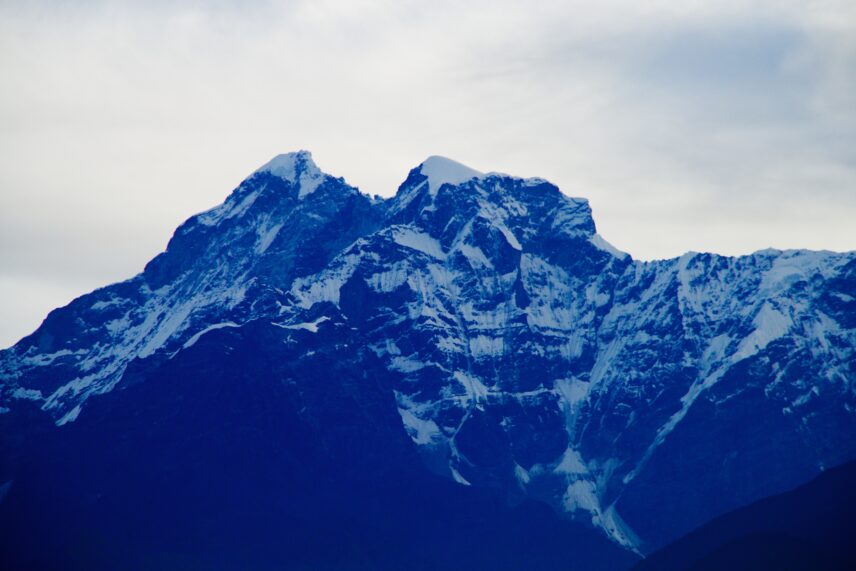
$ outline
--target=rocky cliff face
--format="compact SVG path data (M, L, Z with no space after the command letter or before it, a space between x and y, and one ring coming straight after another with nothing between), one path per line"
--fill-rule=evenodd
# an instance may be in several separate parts
M279 156L244 181L221 206L189 219L139 277L92 292L51 313L36 332L0 355L1 405L8 415L38 407L64 430L107 394L135 381L134 370L175 360L201 342L222 339L251 327L272 327L287 334L283 342L260 346L260 360L294 360L334 346L344 365L363 371L366 383L379 383L401 420L400 426L428 469L463 486L499 490L509 498L534 498L603 530L614 542L634 551L659 546L720 513L804 482L826 468L856 457L856 253L769 250L738 258L693 253L671 260L639 263L598 236L587 200L566 197L550 182L476 171L436 156L413 169L392 199L372 199L317 168L307 152ZM332 369L323 394L339 398L338 376ZM335 417L321 413L315 422L334 431ZM7 480L16 476L11 462Z

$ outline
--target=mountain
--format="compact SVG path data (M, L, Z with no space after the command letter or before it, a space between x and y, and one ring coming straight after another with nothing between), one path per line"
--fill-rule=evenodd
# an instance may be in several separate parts
M51 313L37 331L0 355L0 479L10 491L0 513L22 486L21 507L44 486L58 486L60 471L47 469L53 458L67 456L67 467L80 462L74 450L90 449L89 464L99 464L99 439L129 435L115 446L145 464L155 449L163 470L196 446L214 446L196 467L177 470L189 485L219 463L216 450L236 445L218 421L225 397L240 403L286 384L286 392L228 417L237 429L251 416L258 455L280 434L280 410L292 408L309 442L344 458L329 471L354 476L371 457L373 469L413 470L432 480L514 505L548 505L565 519L596 527L626 554L652 552L720 514L806 482L825 469L856 458L856 354L856 253L765 250L742 258L690 253L676 259L642 262L614 248L597 233L587 200L567 197L548 181L479 172L442 157L431 157L412 170L391 199L371 198L318 168L307 151L278 156L247 178L220 207L190 218L139 276L84 296ZM146 426L167 412L151 404L170 398L170 427L159 447L147 444ZM373 413L353 416L346 398L394 411L392 422L378 436ZM285 440L271 455L300 472L298 443ZM122 477L106 468L102 488L119 489ZM270 475L268 490L287 490L289 480ZM325 455L315 450L312 465L322 474ZM180 446L168 434L191 439Z
M856 526L856 461L844 465L827 470L816 478L794 490L761 500L717 518L647 558L635 567L633 571L708 570L729 569L734 571L764 569L780 569L813 571L819 569L856 569L856 548L853 544L853 532Z

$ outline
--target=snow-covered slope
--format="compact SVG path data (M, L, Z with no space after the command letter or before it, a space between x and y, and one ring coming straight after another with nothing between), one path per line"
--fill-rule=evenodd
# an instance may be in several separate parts
M174 353L212 329L237 325L255 317L275 312L283 290L295 276L319 269L342 248L362 234L374 230L379 219L367 198L341 180L321 173L307 151L278 156L250 176L220 206L191 218L177 229L166 251L151 261L140 275L121 283L99 289L50 314L39 329L0 356L0 369L5 387L4 399L35 399L62 424L75 419L87 397L108 391L119 381L128 363L133 359Z
M259 321L312 333L326 327L347 327L381 363L371 372L391 385L403 426L429 468L464 485L501 487L511 496L531 496L602 529L615 541L633 550L659 545L717 514L809 479L823 468L856 457L856 396L856 254L769 250L737 258L698 253L656 262L637 262L598 236L587 200L567 197L548 181L481 172L435 156L413 169L394 197L376 202L316 167L307 152L278 156L241 184L223 205L190 219L177 230L166 252L154 259L138 277L91 293L50 314L39 330L0 355L3 410L13 410L23 398L36 402L61 426L86 413L87 400L120 384L128 364L138 359L171 359L213 331Z

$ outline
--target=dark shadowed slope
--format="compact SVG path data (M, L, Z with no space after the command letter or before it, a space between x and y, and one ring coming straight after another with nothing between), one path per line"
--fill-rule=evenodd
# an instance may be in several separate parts
M767 569L811 571L856 569L856 461L828 470L810 482L794 490L764 499L717 518L651 556L636 566L634 571L675 571L680 570L709 571L725 569L732 571Z
M579 570L628 568L636 558L595 530L561 519L546 505L524 500L513 505L493 490L462 486L426 471L400 420L392 392L376 374L376 357L344 323L330 320L313 332L257 322L211 333L173 359L136 361L121 387L93 402L87 414L63 429L45 432L24 455L23 468L0 504L0 570L131 570L416 569L534 569Z

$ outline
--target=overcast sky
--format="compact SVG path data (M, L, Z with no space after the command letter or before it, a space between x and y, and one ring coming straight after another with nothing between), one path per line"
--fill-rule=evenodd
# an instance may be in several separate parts
M219 203L249 173L277 153L309 148L320 167L371 194L392 195L409 170L431 154L445 155L480 170L548 178L569 195L589 197L599 230L607 240L639 259L669 258L690 250L739 255L767 247L856 250L856 1L842 1L503 1L468 2L376 0L265 2L79 1L0 2L0 346L7 346L34 330L49 310L99 286L130 277L163 248L175 227L187 217Z

